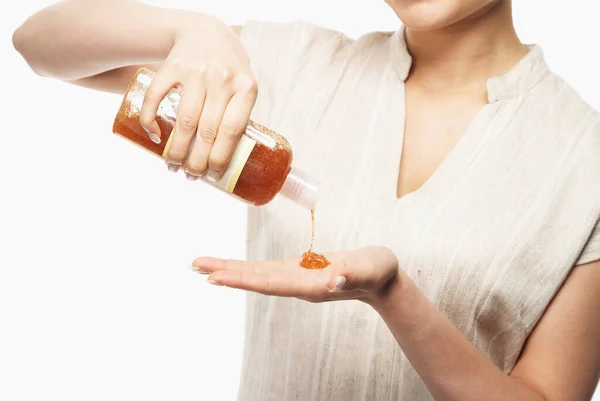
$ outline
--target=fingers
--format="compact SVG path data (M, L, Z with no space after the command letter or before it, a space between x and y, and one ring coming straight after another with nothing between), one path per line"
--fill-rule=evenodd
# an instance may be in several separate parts
M209 280L216 284L256 292L261 294L300 298L312 302L346 299L365 299L376 298L391 280L398 275L399 268L397 259L393 252L384 247L366 247L355 251L330 253L326 257L333 263L323 270L310 270L301 268L298 264L299 260L296 258L285 261L257 262L238 261L209 258L197 258L193 264L195 270L209 275Z
M243 89L235 93L231 99L223 116L217 135L216 139L210 152L208 160L208 176L214 179L219 179L226 169L237 146L241 136L245 131L251 112L256 100L256 87L251 83L244 83Z
M334 272L328 284L328 288L333 291L351 291L356 290L365 293L369 293L378 290L397 274L398 270L398 261L394 253L387 248L381 247L365 247L355 251L347 252L341 252L331 256L331 259Z
M156 143L160 143L162 134L159 126L156 120L158 109L161 102L172 88L178 83L168 65L164 65L155 76L152 80L147 90L143 100L139 118L140 125L146 130L151 140Z
M209 257L199 257L192 262L192 267L196 270L203 270L209 273L222 270L230 270L235 271L250 270L254 271L261 270L266 271L270 269L275 269L282 266L285 262L278 261L258 262L252 262L236 260L227 260Z
M193 176L198 177L206 173L206 177L212 181L217 181L224 173L238 144L241 136L245 130L257 96L257 89L255 81L251 76L244 74L233 75L229 70L224 70L220 76L214 76L211 80L204 107L200 118L195 142L192 146L186 162L186 172Z
M190 151L185 167L189 178L197 178L203 175L207 172L209 155L216 140L220 125L228 103L231 98L232 94L228 92L218 91L214 90L208 91L203 111L200 117L198 124L196 139ZM217 180L208 172L207 177L212 180Z
M206 93L202 77L197 75L190 75L184 83L174 131L170 140L170 145L165 156L167 163L178 167L182 165L188 153L188 150L196 133L200 117L203 109Z
M210 274L209 279L215 283L232 288L241 289L266 295L286 297L293 297L302 298L308 300L316 300L326 293L326 279L324 275L316 272L313 274L300 274L300 272L289 269L284 270L280 268L268 271L263 269L233 270L223 270L214 272Z
M253 262L226 260L211 258L198 258L193 263L193 268L198 272L209 275L209 280L214 284L260 293L266 295L301 298L313 302L321 302L329 292L327 285L331 272L323 271L306 270L298 266L297 260L260 262Z
M153 79L148 88L141 107L139 121L153 142L160 143L166 135L171 134L165 156L167 164L172 171L176 171L184 164L188 178L196 179L206 174L207 178L213 181L218 180L225 171L245 129L257 97L257 89L256 82L250 73L233 68L216 68L184 64L180 61L167 60ZM180 87L182 94L179 104L175 127L172 133L161 133L156 118L161 102L173 87Z

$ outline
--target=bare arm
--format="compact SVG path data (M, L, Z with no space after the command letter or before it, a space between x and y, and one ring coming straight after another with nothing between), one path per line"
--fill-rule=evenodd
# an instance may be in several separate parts
M600 376L600 320L597 315L600 310L600 263L591 263L574 269L536 327L511 375L507 376L472 345L422 294L408 279L403 289L400 283L385 304L375 306L385 320L404 352L438 401L480 401L590 401Z
M216 27L224 23L213 17L195 12L154 7L132 0L64 0L46 8L33 15L16 30L13 36L13 44L37 74L59 79L95 89L118 93L123 92L134 72L142 65L155 69L168 55L181 31L191 26L206 26L209 33L212 26ZM234 31L239 33L240 27L233 27Z
M194 180L204 176L217 180L225 171L240 138L245 129L257 95L257 86L244 48L238 36L240 29L229 27L216 18L204 14L187 11L154 7L132 0L64 0L37 13L28 19L13 35L13 44L36 73L93 89L123 94L136 70L142 66L148 66L157 72L148 89L141 106L139 121L151 140L159 143L169 134L170 145L164 157L170 170L175 171L183 167L188 177ZM173 87L181 88L183 93L178 107L177 122L173 133L161 132L155 119L160 102Z

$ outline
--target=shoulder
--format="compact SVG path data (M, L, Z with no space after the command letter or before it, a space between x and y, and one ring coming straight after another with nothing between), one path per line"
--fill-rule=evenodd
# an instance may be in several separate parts
M387 51L393 32L373 32L365 34L357 38L351 38L342 32L302 20L297 20L290 22L274 22L248 21L241 29L240 38L246 49L249 57L256 68L269 68L264 62L271 63L270 67L280 69L298 67L293 63L312 63L335 68L337 63L353 58L367 57L371 54L382 50Z
M395 32L376 31L363 34L356 38L352 38L340 31L322 26L305 20L297 20L286 22L274 22L250 20L245 23L240 29L240 38L245 43L250 43L259 40L267 40L274 39L283 42L289 42L291 38L298 40L297 44L304 44L322 40L335 42L346 46L379 43L388 41Z
M299 20L290 22L272 22L250 21L243 26L240 35L241 40L246 50L259 87L259 96L254 111L255 117L267 122L276 109L281 113L281 103L291 108L293 104L309 107L313 103L309 99L328 97L341 81L351 81L352 85L373 74L381 74L382 64L389 63L389 50L393 32L376 32L368 33L357 38L352 38L342 32L305 21Z
M502 143L508 145L506 154L519 175L516 179L524 187L536 183L528 188L535 188L553 208L551 215L564 214L566 220L573 220L576 213L585 213L590 219L587 229L591 230L593 222L597 221L600 215L600 113L586 101L582 97L566 80L548 69L540 80L523 94L498 102L495 111L494 118Z
M592 221L597 222L600 218L600 112L592 106L564 79L555 73L550 73L545 84L546 88L542 86L540 95L547 95L546 103L550 105L545 112L546 116L542 126L542 137L546 142L555 141L560 151L554 154L555 160L551 161L555 172L556 185L566 191L566 187L574 197L570 200L580 206L582 210L587 210ZM545 101L538 96L537 101Z
M569 120L586 115L589 123L598 123L600 120L600 112L586 101L572 85L565 79L553 71L549 71L546 77L533 89L531 94L534 100L540 101L545 97L549 103L548 104L554 108L559 108L563 111L553 116L560 121L564 119Z
M269 56L278 60L281 68L281 62L285 61L285 57L299 57L304 53L311 51L318 52L332 51L342 49L352 44L353 40L340 32L301 20L289 22L276 22L248 21L241 29L240 38L246 49L252 61Z
M580 154L588 154L600 163L600 112L583 99L576 89L560 76L552 71L532 90L525 101L530 103L539 105L537 112L541 118L544 131L555 133L560 139L573 145L574 149L578 149Z

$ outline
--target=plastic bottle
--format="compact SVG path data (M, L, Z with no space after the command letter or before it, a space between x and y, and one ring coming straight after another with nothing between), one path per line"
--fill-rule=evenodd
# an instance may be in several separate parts
M313 210L318 188L315 182L301 171L292 167L293 153L288 141L282 136L260 125L250 121L223 176L216 182L200 177L204 182L230 193L249 204L259 206L269 203L278 193L308 209ZM113 132L131 141L162 158L167 154L180 100L180 92L173 88L160 104L157 114L157 121L161 131L161 142L157 144L151 140L139 122L139 115L145 94L155 73L143 67L134 76L125 94L119 111L114 121Z

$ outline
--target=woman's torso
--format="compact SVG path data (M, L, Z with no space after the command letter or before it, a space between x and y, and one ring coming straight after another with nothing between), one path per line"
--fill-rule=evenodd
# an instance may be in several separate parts
M321 180L321 193L317 208L316 247L322 251L346 250L368 245L386 245L396 252L402 267L426 295L468 339L505 371L510 372L529 333L573 265L577 263L599 217L600 119L561 79L549 72L538 47L507 75L488 81L489 101L432 176L415 192L396 200L405 113L404 83L411 65L402 34L374 33L353 42L343 35L307 24L248 24L242 37L257 72L261 92L252 118L287 136L294 150L294 164ZM431 396L400 350L381 318L365 304L353 301L317 305L295 300L249 294L247 301L246 343L240 395L242 401L298 400L325 401L429 400ZM247 256L254 260L279 259L304 252L310 241L310 213L284 199L277 199L266 207L249 209Z

